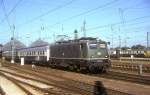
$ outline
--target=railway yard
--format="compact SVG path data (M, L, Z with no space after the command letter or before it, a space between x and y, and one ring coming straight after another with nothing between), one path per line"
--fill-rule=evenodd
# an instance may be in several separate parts
M0 0L0 49L0 95L150 95L150 21L150 0L78 0Z
M6 61L1 61L0 74L0 91L1 95L102 95L97 93L103 93L103 95L149 95L150 91L149 92L150 86L150 68L149 64L143 65L143 70L142 74L139 74L137 64L135 66L129 62L128 60L129 64L123 63L122 62L119 66L119 61L113 60L112 63L112 67L109 69L107 73L97 74L92 74L88 72L74 72L61 70L48 67L35 66L33 69L32 66L28 64L23 65L23 66L18 63L12 64Z

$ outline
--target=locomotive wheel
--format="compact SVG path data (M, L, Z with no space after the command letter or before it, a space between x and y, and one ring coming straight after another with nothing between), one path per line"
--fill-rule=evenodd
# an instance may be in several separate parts
M106 67L105 66L101 68L101 72L103 73L106 73L107 71Z
M74 69L75 68L71 65L69 65L68 69L69 67L69 70L73 71Z
M73 67L76 72L78 70L78 66L76 65L73 66Z
M98 73L99 70L94 66L92 65L90 66L89 67L89 71L92 73Z

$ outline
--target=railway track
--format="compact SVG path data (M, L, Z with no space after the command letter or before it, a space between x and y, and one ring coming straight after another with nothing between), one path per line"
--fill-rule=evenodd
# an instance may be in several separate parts
M44 72L44 70L40 71L42 70L32 70L28 68L24 69L21 69L16 66L14 66L16 67L12 66L8 68L12 70L19 71L20 73L24 73L29 74L33 76L33 75L37 77L39 77L47 81L45 81L45 82L50 80L52 83L56 83L52 85L54 85L58 87L60 87L67 90L68 91L81 93L79 94L83 95L92 95L96 92L93 90L95 85L93 85L77 81L73 80L58 76L55 76L55 75ZM117 95L115 94L120 95L129 95L129 94L118 91L113 90L109 89L106 88L106 90L108 94L109 95ZM57 81L50 78L52 77L57 77L55 78L63 79L63 81ZM46 75L49 74L49 76ZM50 75L51 77L49 77Z
M12 86L9 86L13 88L12 89L14 88L17 89L17 90L19 93L16 93L16 95L19 95L20 92L20 94L21 95L32 95L30 92L23 87L15 80L7 76L1 72L0 71L1 80L3 80L8 81L6 82L11 84L8 84ZM7 95L12 94L11 92L13 91L10 90L8 91L7 89L7 93L3 88L4 84L7 84L5 83L4 83L2 84L1 85L1 94L3 95ZM5 87L6 87L6 86L5 85Z
M110 79L121 80L125 81L132 82L139 84L150 85L150 77L146 76L144 76L132 74L119 72L115 70L110 70L106 73L98 75L100 74L89 74L95 76L102 77Z
M10 77L16 81L19 82L23 83L31 87L32 87L37 90L42 92L44 93L40 95L46 95L45 94L45 93L49 95L69 95L67 94L72 95L82 95L77 93L72 93L72 92L65 89L65 91L63 87L56 85L55 86L53 81L49 79L50 80L43 79L43 77L38 78L38 76L34 76L36 75L32 73L32 75L30 74L28 74L23 71L18 71L23 74L21 74L15 73L17 74L13 73L3 70L0 71L6 74L6 75ZM27 82L23 82L19 80L17 79L19 78L15 78L15 80L14 77L11 77L13 76L25 79L26 80L23 80ZM35 82L37 82L41 84L35 85L35 83L32 83L31 85L31 80ZM42 82L42 84L45 84L47 86L49 87L40 87ZM40 94L33 94L35 95L39 95ZM27 75L28 77L25 76Z
M50 85L43 82L42 81L31 78L26 77L16 74L10 72L4 71L1 70L1 74L2 72L4 76L5 74L5 77L9 78L12 82L13 80L13 83L17 84L19 87L20 88L24 89L27 93L27 95L66 95L71 94L69 95L74 95L73 93L69 93L66 91L64 91L56 87ZM35 83L38 82L38 84Z

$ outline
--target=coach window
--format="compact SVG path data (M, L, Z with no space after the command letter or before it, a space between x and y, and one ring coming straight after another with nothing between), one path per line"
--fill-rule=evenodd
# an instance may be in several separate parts
M142 55L144 52L145 51L141 51Z
M43 51L41 51L41 55L43 55Z
M33 51L33 55L35 55L35 51Z
M44 51L42 51L42 55L44 55Z
M129 54L131 54L131 51L129 51Z
M42 51L40 51L40 55L42 55Z
M40 51L38 51L38 55L40 55Z
M35 57L37 55L37 51L35 51Z
M47 51L44 51L44 55L47 55Z
M42 51L40 51L40 55L42 55Z
M43 54L44 56L44 52L43 50Z
M39 55L41 55L41 51L39 51Z

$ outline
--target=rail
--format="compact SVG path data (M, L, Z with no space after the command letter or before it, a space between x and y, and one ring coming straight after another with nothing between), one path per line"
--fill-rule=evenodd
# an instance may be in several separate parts
M150 58L142 58L130 57L119 57L121 58L117 58L117 60L124 61L124 60L129 61L146 61L150 62ZM114 59L113 57L112 59Z
M117 69L125 71L130 71L135 73L141 75L145 73L150 73L150 66L149 65L137 64L123 64L115 63L117 64L113 64L111 65L112 69Z

